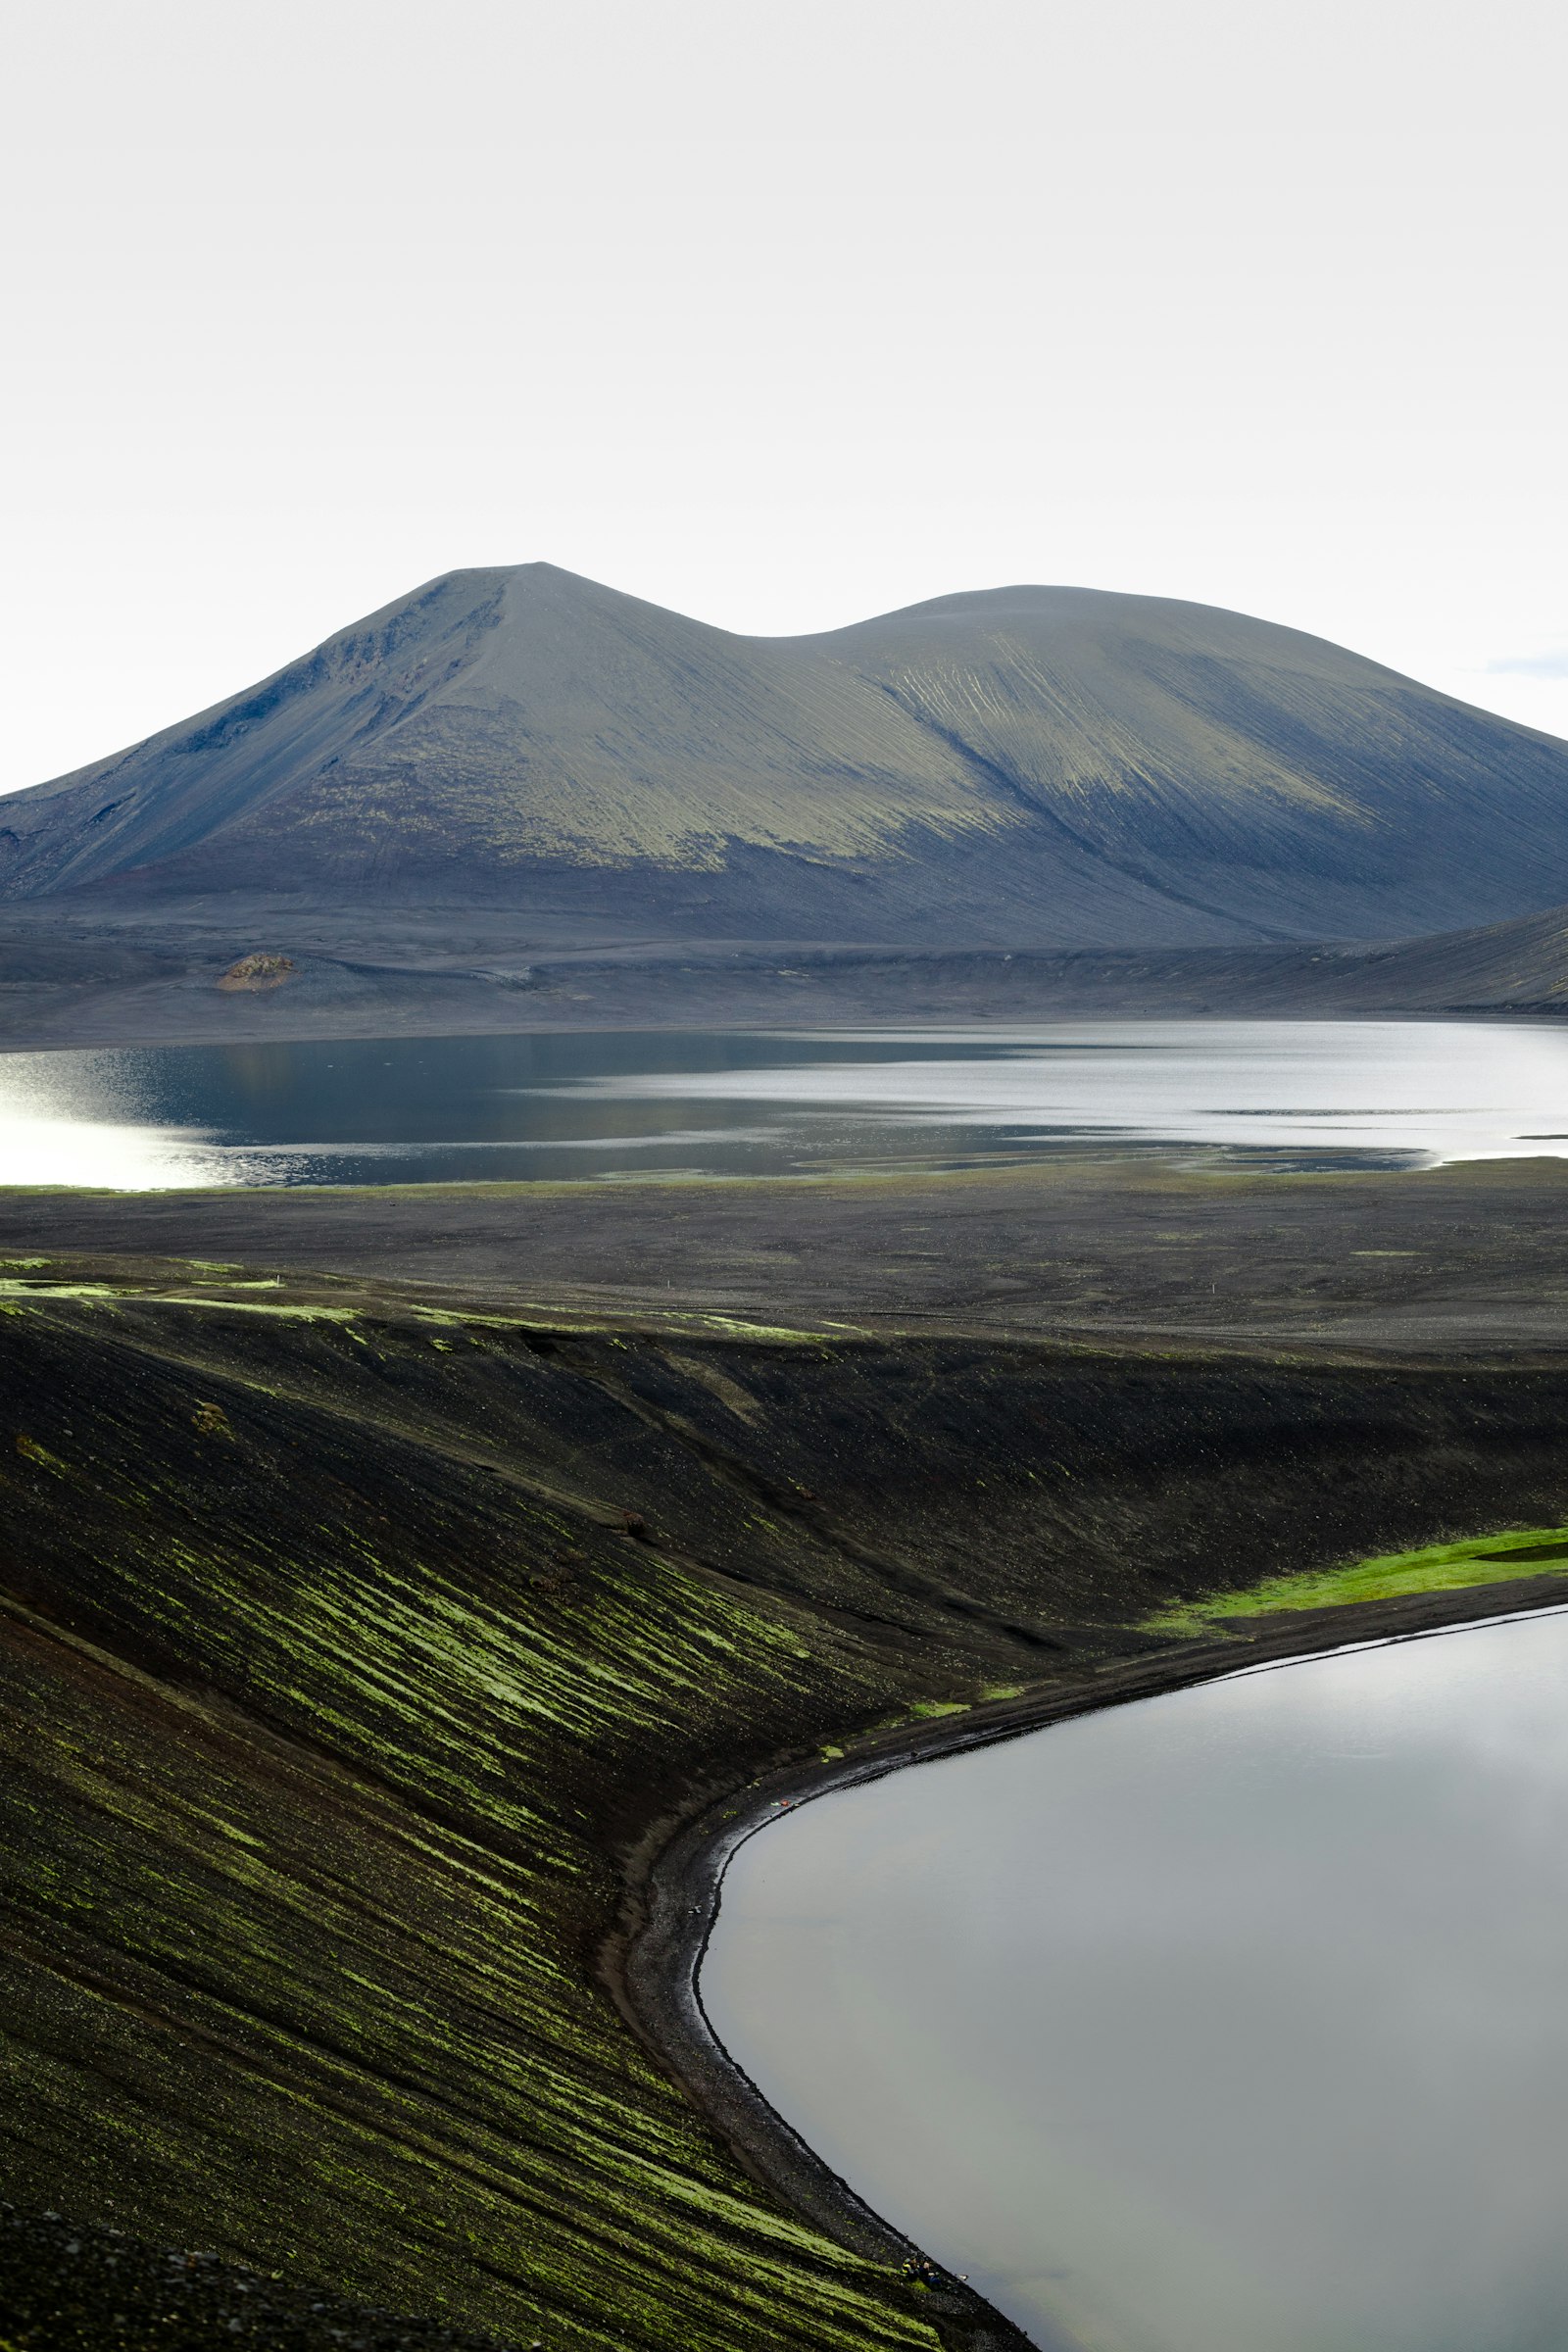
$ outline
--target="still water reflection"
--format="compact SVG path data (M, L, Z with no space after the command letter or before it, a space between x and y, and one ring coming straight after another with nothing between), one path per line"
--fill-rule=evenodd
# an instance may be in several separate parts
M662 1174L772 1174L915 1161L950 1163L1065 1149L1147 1149L1160 1144L1250 1151L1324 1163L1365 1156L1387 1163L1568 1152L1568 1028L1555 1024L1146 1021L944 1031L757 1035L725 1032L549 1034L0 1054L0 1182L122 1187L571 1178Z
M1554 1613L1263 1671L1099 1714L826 1797L765 1829L732 1862L701 1989L715 2030L774 2104L867 2200L1012 2315L1039 2344L1119 2352L1561 2352L1568 2327L1568 1618Z

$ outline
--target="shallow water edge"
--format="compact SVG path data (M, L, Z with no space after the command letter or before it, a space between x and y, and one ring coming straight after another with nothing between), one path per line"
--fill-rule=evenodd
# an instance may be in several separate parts
M695 1792L688 1808L655 1827L629 1863L623 1923L600 1955L600 1973L628 2022L655 2057L672 2072L750 2176L816 2227L861 2255L896 2263L922 2250L864 2201L767 2101L712 2030L702 2003L699 1979L732 1856L780 1814L822 1795L1131 1701L1348 1649L1439 1637L1470 1626L1568 1608L1568 1575L1536 1575L1509 1582L1236 1620L1222 1640L1183 1640L1152 1655L1061 1672L1012 1696L872 1733L840 1757L782 1757L776 1770L746 1784ZM1066 2334L1029 2336L960 2281L947 2280L931 2293L931 2317L951 2352L1082 2352Z

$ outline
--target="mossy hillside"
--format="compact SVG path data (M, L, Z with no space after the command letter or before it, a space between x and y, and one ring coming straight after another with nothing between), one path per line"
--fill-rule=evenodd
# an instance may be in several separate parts
M0 1325L0 1506L6 1531L0 1674L9 1900L0 1951L0 2140L13 2192L168 2239L210 2244L406 2309L437 2309L528 2344L731 2348L935 2343L921 2292L802 2224L750 2181L629 2033L599 1972L631 1851L681 1808L759 1773L1149 1642L1135 1628L1165 1598L1212 1592L1229 1561L1282 1567L1425 1533L1568 1515L1567 1380L1533 1373L1491 1380L1089 1358L976 1344L570 1334L354 1309L324 1319L136 1298L18 1296Z
M430 2295L551 2344L931 2341L901 2289L757 2197L629 2038L592 1978L591 1953L617 1898L604 1844L604 1789L635 1775L638 1749L701 1736L736 1686L776 1738L788 1738L801 1636L780 1616L746 1609L595 1512L542 1509L421 1448L199 1379L94 1333L96 1383L11 1334L34 1418L46 1386L71 1396L3 1473L8 1516L35 1532L4 1660L20 1951L10 1951L7 2115L13 2176L159 2231L178 2225L416 2306ZM874 1711L887 1690L847 1659ZM215 1402L232 1434L210 1434Z

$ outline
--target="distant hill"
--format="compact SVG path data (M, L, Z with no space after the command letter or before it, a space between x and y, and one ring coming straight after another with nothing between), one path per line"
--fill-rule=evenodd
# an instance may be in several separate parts
M1346 999L1354 1007L1437 1010L1568 1012L1568 906L1559 906L1545 911L1486 927L1450 933L1361 951L1354 958L1354 992ZM1319 957L1321 970L1336 962L1349 968L1352 958Z
M1071 589L1020 587L948 597L826 635L769 640L728 634L544 564L450 573L353 626L260 685L118 756L0 803L0 896L91 895L122 906L270 894L345 906L474 904L662 936L1037 947L1216 946L1306 939L1378 940L1493 921L1568 901L1568 745L1467 707L1326 642L1214 608Z

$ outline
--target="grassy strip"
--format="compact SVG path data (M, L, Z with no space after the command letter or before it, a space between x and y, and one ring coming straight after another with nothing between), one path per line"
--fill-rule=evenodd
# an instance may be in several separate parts
M1325 1570L1271 1577L1239 1592L1219 1592L1195 1601L1177 1601L1144 1621L1144 1630L1185 1638L1204 1633L1227 1620L1289 1611L1337 1607L1447 1590L1478 1589L1530 1576L1568 1573L1568 1527L1509 1531L1355 1561ZM1555 1557L1531 1556L1549 1549Z

